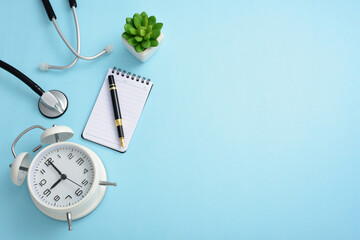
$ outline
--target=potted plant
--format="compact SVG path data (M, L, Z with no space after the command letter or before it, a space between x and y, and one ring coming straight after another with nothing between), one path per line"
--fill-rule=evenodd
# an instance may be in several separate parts
M132 18L128 17L124 26L125 31L122 35L123 42L130 53L138 59L143 62L150 58L158 49L164 37L161 31L163 24L164 23L156 22L156 17L152 16L148 17L147 12L142 12L141 14L135 13Z

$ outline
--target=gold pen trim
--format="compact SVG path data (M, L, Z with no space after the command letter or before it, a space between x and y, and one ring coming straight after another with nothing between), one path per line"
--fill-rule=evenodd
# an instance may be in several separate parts
M113 90L117 88L116 87L113 87L109 88L109 90Z
M119 139L122 147L125 148L125 142L124 137L123 137L119 138Z
M124 125L123 124L122 119L116 119L115 122L116 126Z

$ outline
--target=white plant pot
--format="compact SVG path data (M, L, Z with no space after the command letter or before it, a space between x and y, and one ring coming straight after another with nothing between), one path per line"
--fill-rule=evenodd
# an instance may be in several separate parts
M123 43L124 41L125 46L130 53L135 57L142 62L144 62L148 60L159 48L161 44L164 37L163 33L161 33L159 37L157 39L159 43L160 44L156 47L150 47L145 50L144 51L139 53L137 52L136 52L135 48L128 43L127 40L122 37Z

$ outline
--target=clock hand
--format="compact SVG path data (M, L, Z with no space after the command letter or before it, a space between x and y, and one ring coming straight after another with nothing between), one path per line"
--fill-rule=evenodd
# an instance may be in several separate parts
M54 188L58 183L60 183L61 180L63 180L67 179L67 176L64 174L62 174L60 179L55 182L51 187L50 190Z
M55 171L56 170L61 176L62 174L58 168L50 161L49 161L51 166L54 167Z
M57 180L50 188L50 190L54 188L62 179L61 178Z
M80 185L68 178L65 178L68 180L80 187L83 187Z
M63 180L67 179L75 184L80 187L83 187L80 185L68 178L67 177L66 175L61 173L59 169L50 161L50 165L53 166L56 171L61 175L61 179L59 180L63 179Z

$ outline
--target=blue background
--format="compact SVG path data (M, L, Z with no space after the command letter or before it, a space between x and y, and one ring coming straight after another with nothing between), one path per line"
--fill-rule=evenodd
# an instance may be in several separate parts
M191 0L175 1L78 1L78 11L82 40L82 54L93 55L111 42L115 48L114 52L95 61L80 61L72 70L41 72L37 67L38 63L66 64L74 58L60 39L39 1L1 1L0 14L0 58L17 67L45 89L59 89L66 93L70 102L68 112L59 119L51 120L44 118L37 110L38 97L26 86L5 71L0 71L1 132L0 205L0 239L60 239L77 237L83 239L325 239L360 239L360 206L360 147L360 93L359 73L360 55L360 2L355 0L297 1L231 1ZM31 201L26 184L19 188L11 183L8 165L13 159L10 149L12 142L21 131L36 123L48 127L53 124L70 126L76 134L71 141L82 144L94 150L101 158L107 169L109 180L118 182L118 188L109 188L101 205L87 217L73 222L73 232L68 232L66 223L50 219L39 211ZM152 78L154 86L139 122L128 151L122 154L81 139L81 134L92 108L108 68L115 66ZM125 18L145 10L163 23L164 42L156 54L146 63L141 63L128 53L121 40ZM73 17L67 1L52 1L60 26L71 43L75 46L76 38ZM39 142L40 131L35 131L23 139L17 147L17 152L31 151Z

